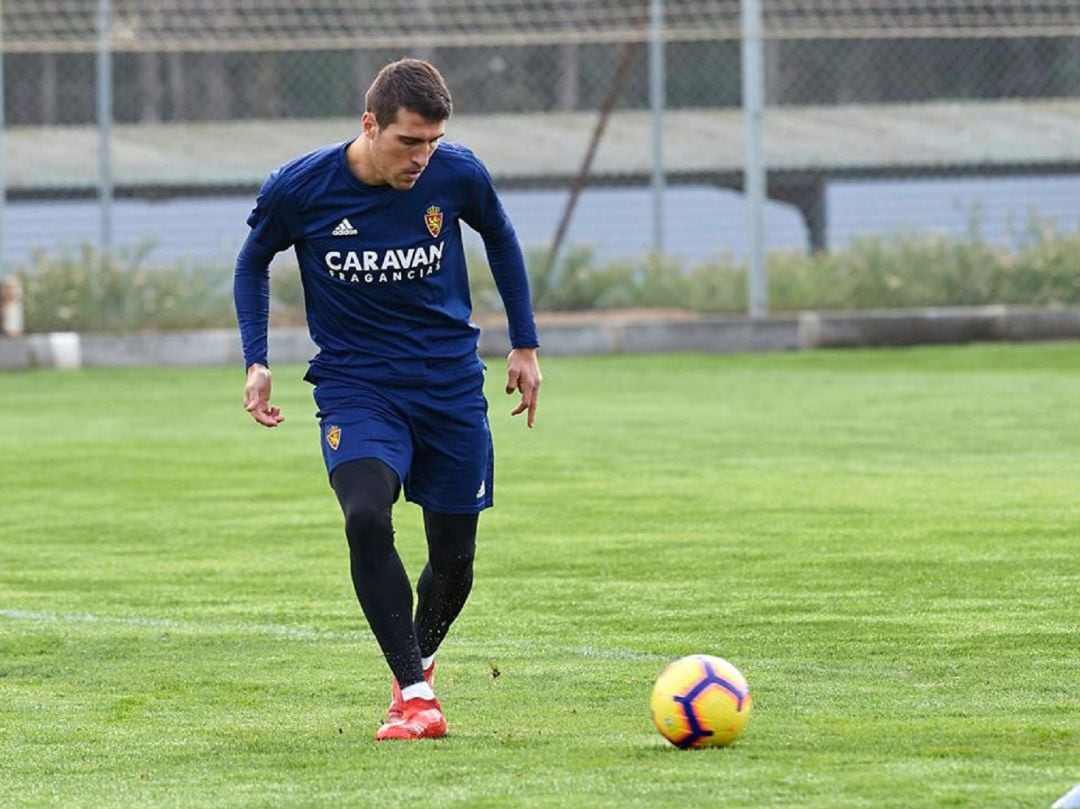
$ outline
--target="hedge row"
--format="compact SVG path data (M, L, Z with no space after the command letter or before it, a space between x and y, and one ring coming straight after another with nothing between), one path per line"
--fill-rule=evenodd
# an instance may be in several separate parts
M1012 250L992 245L975 236L964 240L919 236L861 239L845 249L808 256L800 253L772 253L769 258L769 303L772 311L865 309L993 304L1080 306L1080 231L1061 235L1049 229L1034 229L1024 244ZM149 269L146 248L107 258L88 248L57 258L38 257L30 267L19 270L24 291L26 330L130 331L232 326L232 268L220 265L187 265ZM706 313L737 313L746 310L746 266L727 257L688 267L670 258L653 255L630 261L599 261L589 249L579 248L569 251L559 266L549 268L542 252L532 252L527 257L537 310L572 310L656 307L688 309ZM274 271L272 282L272 321L285 326L303 323L301 288L295 268L282 267ZM501 304L482 257L470 261L475 310L480 313L497 311Z

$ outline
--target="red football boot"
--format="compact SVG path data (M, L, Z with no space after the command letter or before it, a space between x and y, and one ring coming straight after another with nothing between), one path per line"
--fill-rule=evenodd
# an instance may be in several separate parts
M384 724L389 724L401 720L403 716L403 707L404 703L399 685L396 678L392 678L392 700L384 719ZM433 687L435 662L433 660L430 666L423 672L425 680L429 686Z
M401 719L383 724L376 733L376 740L413 740L444 737L447 733L447 724L437 699L426 699L418 697L404 701Z

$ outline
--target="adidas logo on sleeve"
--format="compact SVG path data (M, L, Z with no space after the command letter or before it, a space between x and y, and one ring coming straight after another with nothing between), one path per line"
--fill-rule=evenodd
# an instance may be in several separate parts
M348 218L344 218L335 228L332 232L332 236L346 236L357 235L358 231L350 222Z

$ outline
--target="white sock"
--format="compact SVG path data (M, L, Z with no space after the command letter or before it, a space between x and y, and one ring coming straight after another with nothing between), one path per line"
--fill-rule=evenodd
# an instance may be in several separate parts
M430 699L434 699L434 695L433 691L426 681L424 681L406 687L401 690L403 700L408 700L416 698Z
M421 664L425 672L432 667L435 657L433 653L430 657L421 657Z

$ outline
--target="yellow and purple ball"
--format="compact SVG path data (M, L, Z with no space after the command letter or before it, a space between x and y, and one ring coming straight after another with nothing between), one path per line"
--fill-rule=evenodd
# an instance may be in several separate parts
M651 695L652 718L656 727L667 740L681 749L726 746L738 737L746 723L751 710L752 700L747 681L736 667L722 658L706 655L690 655L674 661L658 676Z

